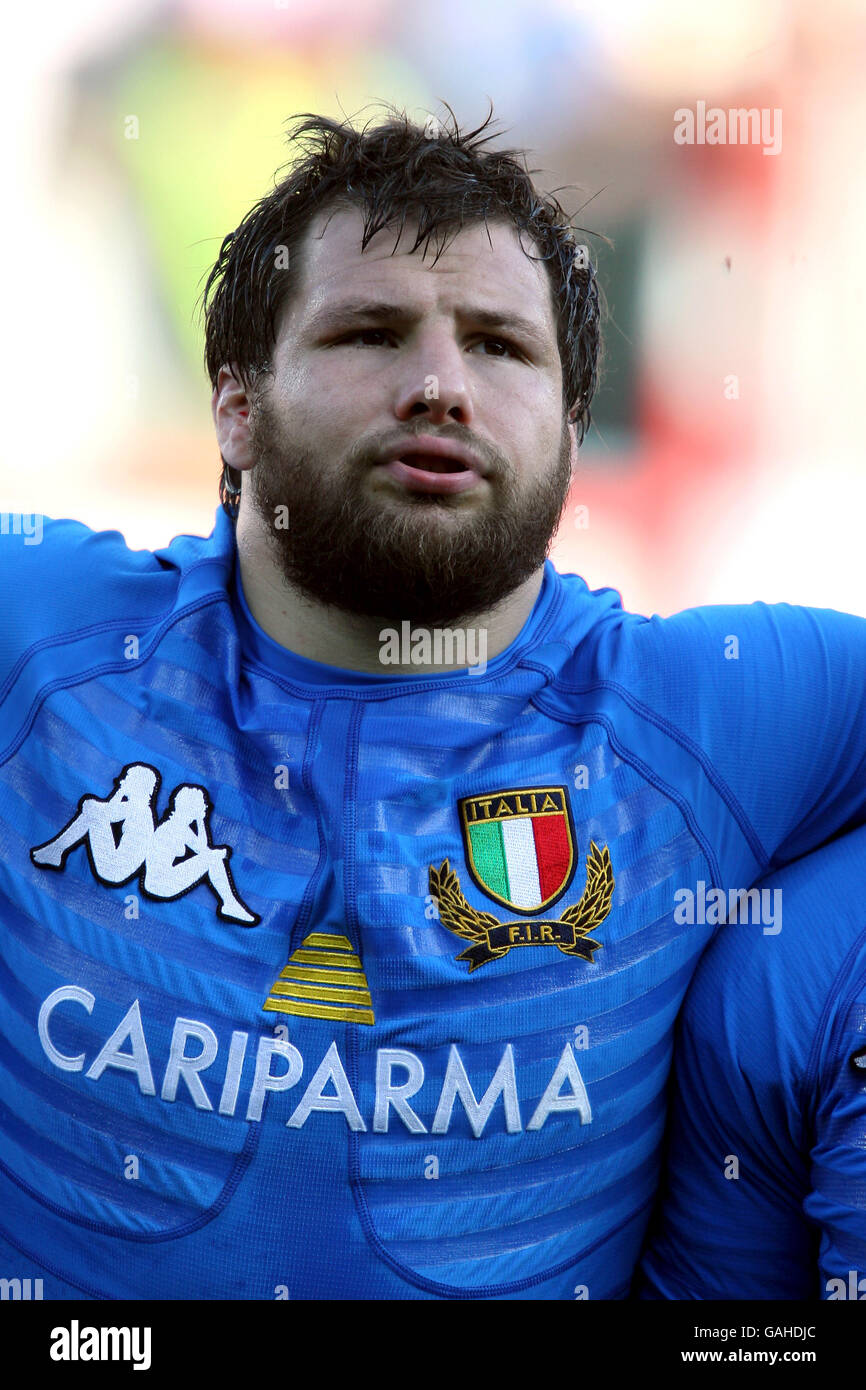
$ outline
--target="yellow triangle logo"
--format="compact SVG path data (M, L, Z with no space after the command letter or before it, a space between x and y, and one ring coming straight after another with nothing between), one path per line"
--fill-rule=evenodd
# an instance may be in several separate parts
M288 963L272 986L262 1010L303 1016L346 1021L369 1025L375 1022L371 997L361 962L347 937L335 934L312 932L291 956Z

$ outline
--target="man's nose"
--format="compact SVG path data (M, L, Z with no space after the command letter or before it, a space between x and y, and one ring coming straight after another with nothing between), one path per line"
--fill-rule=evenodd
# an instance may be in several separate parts
M403 418L428 412L433 421L457 418L468 424L475 415L467 359L461 346L450 331L441 327L426 334L419 334L417 341L401 364L401 374L396 390L395 412Z

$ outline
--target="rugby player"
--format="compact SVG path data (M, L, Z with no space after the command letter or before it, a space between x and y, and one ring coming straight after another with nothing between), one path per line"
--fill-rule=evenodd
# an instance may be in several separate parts
M675 1058L670 1155L665 1174L661 1217L643 1262L643 1298L866 1301L866 924L862 899L866 875L866 828L859 828L769 877L759 891L781 895L784 928L777 934L756 923L728 925L705 954L687 996Z
M665 619L624 612L618 592L557 573L547 556L590 414L599 347L599 296L593 267L559 203L537 190L520 156L487 148L489 133L413 124L399 112L361 131L323 117L298 118L295 165L225 239L205 290L206 353L223 474L214 530L149 552L69 519L46 520L41 545L10 528L0 543L0 577L8 606L0 635L0 1273L41 1281L45 1299L618 1299L628 1295L656 1191L675 1018L691 976L721 917L708 904L866 820L866 621L849 614L780 604L698 608Z

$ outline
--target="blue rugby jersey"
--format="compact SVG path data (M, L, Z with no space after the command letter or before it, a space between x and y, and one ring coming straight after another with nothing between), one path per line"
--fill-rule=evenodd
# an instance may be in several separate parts
M760 926L730 924L703 959L686 999L676 1047L670 1154L660 1220L643 1261L643 1297L682 1299L866 1299L866 907L866 827L859 828L770 877L761 890L781 894L782 931L767 937Z
M741 887L866 816L866 620L832 611L763 604L695 609L664 620L624 613L617 593L545 567L543 587L524 629L484 670L372 676L316 664L283 649L254 624L238 588L232 524L220 509L211 538L181 536L159 552L129 551L118 532L95 533L72 521L46 521L40 546L12 533L0 539L0 579L7 599L0 646L0 1276L41 1279L44 1298L621 1298L628 1292L656 1188L674 1019L699 956L717 928L716 889Z

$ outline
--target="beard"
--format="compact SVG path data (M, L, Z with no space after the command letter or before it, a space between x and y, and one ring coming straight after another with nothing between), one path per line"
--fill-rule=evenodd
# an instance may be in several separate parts
M312 445L303 446L261 396L249 411L250 441L256 462L248 478L252 503L263 524L272 558L286 583L304 596L350 614L436 627L485 613L507 597L543 565L567 498L571 478L569 433L565 418L557 457L544 474L521 487L505 457L487 445L482 452L490 470L486 482L491 494L480 509L475 501L466 506L467 494L439 495L401 491L400 496L370 488L369 475L381 453L382 441L363 441L350 452L345 468L335 476L331 454L323 458ZM282 528L273 522L287 508L288 524ZM429 424L422 420L415 434L429 430Z

